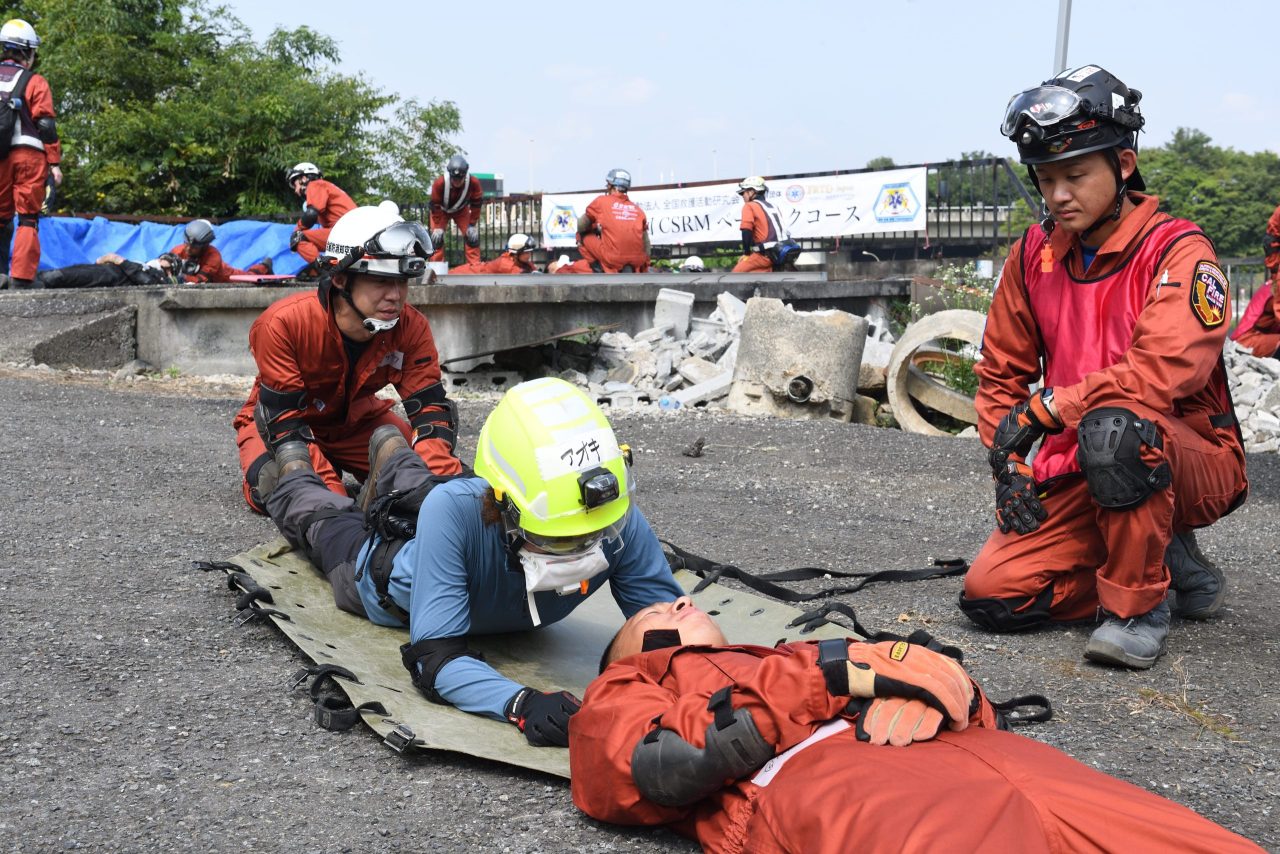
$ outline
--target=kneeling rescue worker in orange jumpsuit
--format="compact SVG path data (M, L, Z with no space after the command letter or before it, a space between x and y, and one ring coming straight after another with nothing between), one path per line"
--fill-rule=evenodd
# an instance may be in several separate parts
M516 233L509 238L508 249L500 256L490 261L477 264L466 264L450 268L449 275L483 274L504 275L533 273L535 269L530 257L537 244L528 234Z
M1083 655L1102 664L1149 668L1164 651L1170 624L1169 588L1176 592L1175 615L1196 620L1215 616L1224 604L1225 578L1197 547L1192 529L1209 525L1242 503L1247 491L1244 453L1222 362L1230 289L1210 241L1195 224L1159 212L1138 171L1136 135L1143 124L1138 93L1098 66L1084 66L1012 97L1003 124L1043 198L1050 218L1028 230L1009 256L989 314L977 372L979 427L996 479L997 525L967 574L959 606L976 624L992 631L1015 631L1055 621L1106 620L1092 632ZM1032 462L1028 453L1044 438Z
M419 223L403 221L393 202L356 208L341 218L331 231L317 290L285 297L269 306L252 325L248 341L259 371L248 399L234 420L246 502L262 513L262 496L272 490L280 472L269 450L289 441L308 443L313 469L333 492L346 496L341 470L367 476L369 439L378 426L394 423L434 474L457 474L463 466L454 453L456 414L441 382L439 359L427 319L407 301L409 279L423 275L431 249L430 237ZM389 383L398 391L409 419L408 424L392 411L393 402L374 395Z
M960 666L957 650L941 647L926 635L875 643L841 639L780 644L773 648L728 644L713 619L685 598L644 608L629 619L606 653L607 668L590 686L568 726L572 793L575 805L597 820L636 825L667 825L713 852L837 854L845 852L966 851L1066 852L1087 851L1259 852L1260 847L1173 802L1092 769L1051 747L1005 730L1006 722Z
M1275 357L1280 347L1280 207L1277 207L1269 219L1264 240L1264 261L1269 280L1268 284L1271 298L1261 305L1261 309L1248 325L1243 318L1239 327L1231 336L1242 346L1249 348L1256 357Z
M350 196L335 184L324 179L321 171L314 163L300 162L287 171L286 182L296 195L303 200L301 216L290 238L290 249L294 251L311 265L315 265L321 253L326 247L330 231L341 217L356 207Z
M774 270L773 254L781 242L787 240L789 235L783 226L777 209L767 202L767 187L762 177L752 176L741 181L737 192L743 199L740 227L744 254L731 271L735 273L752 272L770 272Z
M27 21L15 18L6 21L0 29L0 109L12 112L12 130L0 162L0 273L10 273L13 288L33 287L41 254L37 222L45 199L47 179L51 174L56 187L62 184L61 147L57 131L51 90L45 78L33 71L40 40L33 27ZM14 213L18 214L16 237L13 224ZM9 255L11 238L13 242L12 260Z
M647 272L650 264L649 254L650 244L645 211L627 197L632 182L630 173L622 169L611 169L606 177L606 192L592 201L578 221L579 248L583 259L557 272L582 272L613 273L626 272Z
M479 179L469 175L469 163L461 154L454 154L446 165L447 175L437 177L433 183L430 191L429 220L435 250L431 260L436 262L445 261L444 239L447 226L451 220L463 238L466 264L478 265L482 262L478 226L482 211L483 192Z

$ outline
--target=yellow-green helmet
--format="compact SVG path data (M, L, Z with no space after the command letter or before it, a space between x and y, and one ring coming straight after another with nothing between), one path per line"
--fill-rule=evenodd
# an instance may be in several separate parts
M511 521L534 543L551 551L574 551L589 535L598 534L621 520L629 510L632 490L627 471L629 449L618 444L612 428L596 403L578 388L559 378L544 378L519 384L507 392L487 419L480 433L474 468L476 474L487 480Z

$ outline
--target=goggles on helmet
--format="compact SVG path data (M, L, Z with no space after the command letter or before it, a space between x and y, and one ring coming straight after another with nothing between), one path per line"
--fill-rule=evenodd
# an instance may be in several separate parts
M585 553L593 549L604 539L606 531L602 530L576 536L551 537L539 535L526 531L521 531L521 537L531 545L547 553L561 556L565 555Z
M1102 118L1126 128L1137 129L1142 126L1141 117L1133 110L1123 106L1117 109L1108 104L1096 104L1081 98L1079 94L1062 86L1052 85L1041 85L1014 95L1009 101L1001 127L1001 134L1011 138L1025 119L1043 128L1052 126L1074 116Z
M371 259L367 266L367 272L415 277L425 273L427 259L432 253L432 240L421 223L409 221L395 222L371 237L363 245L354 247L335 265L338 271L346 270L364 259ZM395 261L395 269L389 269L385 263L391 260Z

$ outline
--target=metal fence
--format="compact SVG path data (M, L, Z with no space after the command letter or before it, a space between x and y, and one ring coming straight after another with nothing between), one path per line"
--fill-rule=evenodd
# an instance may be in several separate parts
M907 234L889 232L799 241L806 250L822 251L845 250L865 260L920 259L951 257L975 257L999 253L1030 221L1039 204L1004 157L901 166L893 168L927 168L926 230ZM479 229L483 257L490 258L504 250L510 233L523 232L542 242L541 195L514 194L485 201ZM741 249L737 242L653 246L653 258L678 260L695 253L705 258L719 254L736 256ZM462 237L451 227L445 234L446 258L452 264L463 263ZM851 169L832 172L798 173L768 176L765 181L772 182L834 174L839 175L878 171L869 169ZM665 189L716 185L723 180L654 185L638 189ZM405 216L427 221L428 210L424 204L402 205Z

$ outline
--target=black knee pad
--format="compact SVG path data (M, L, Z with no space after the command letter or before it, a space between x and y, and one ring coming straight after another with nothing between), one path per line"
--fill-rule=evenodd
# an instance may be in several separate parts
M18 227L29 227L38 231L39 214L27 214L19 213L17 216L17 223Z
M968 598L961 592L958 603L961 610L979 627L991 632L1002 633L1023 631L1044 624L1050 620L1050 607L1053 596L1052 587L1047 587L1035 596L1009 599L995 598Z
M1089 491L1095 503L1107 509L1129 509L1139 506L1153 494L1171 486L1171 471L1166 461L1150 468L1142 459L1141 451L1144 446L1162 450L1163 444L1157 426L1149 420L1138 418L1131 410L1115 407L1102 407L1086 413L1078 428L1077 460L1085 475Z

